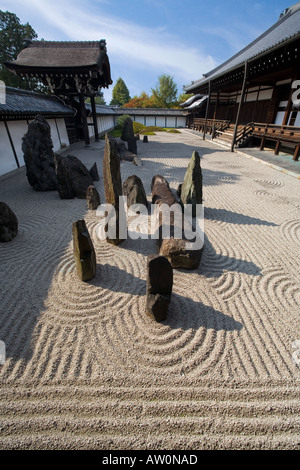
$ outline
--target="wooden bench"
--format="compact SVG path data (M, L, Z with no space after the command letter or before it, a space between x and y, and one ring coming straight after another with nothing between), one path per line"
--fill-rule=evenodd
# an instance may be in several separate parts
M289 147L294 148L293 160L297 161L299 159L300 151L300 127L279 125L271 124L258 123L254 123L253 136L261 139L260 144L260 150L263 150L267 140L276 142L274 152L275 155L278 155L281 146L285 144Z

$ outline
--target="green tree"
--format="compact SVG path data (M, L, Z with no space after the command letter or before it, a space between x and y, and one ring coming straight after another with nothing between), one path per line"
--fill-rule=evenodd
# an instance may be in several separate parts
M177 104L177 94L178 92L176 83L174 81L174 77L166 74L163 74L158 77L158 82L156 88L151 90L154 96L156 101L160 107L165 108L170 108Z
M4 62L15 60L20 51L24 48L24 40L38 38L36 33L29 23L21 24L19 18L13 13L7 11L5 12L0 10L0 80L4 81L5 85L24 89L33 90L44 91L45 87L39 83L37 79L26 79L15 75L4 66Z
M123 79L122 78L118 78L112 92L112 99L110 103L110 105L115 105L122 106L126 103L128 103L131 98L130 99L129 91Z
M105 98L104 100L103 94L104 93L100 92L101 93L96 96L95 97L95 104L98 105L106 105ZM88 104L92 103L91 102L91 99L89 98L87 98L85 102Z

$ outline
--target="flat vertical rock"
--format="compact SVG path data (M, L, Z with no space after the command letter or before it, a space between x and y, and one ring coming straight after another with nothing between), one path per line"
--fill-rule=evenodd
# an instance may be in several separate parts
M117 245L123 241L123 239L119 238L119 213L120 209L119 204L119 197L122 196L122 185L120 167L120 160L119 158L117 144L115 140L107 134L105 136L105 145L103 163L103 177L105 196L105 200L107 204L111 204L115 208L116 214L116 238L106 238L107 242Z
M86 192L86 197L87 205L88 209L92 210L96 210L101 203L100 202L100 197L98 192L95 186L93 185L89 185Z
M123 124L122 131L121 139L127 142L127 144L129 152L134 153L132 154L137 154L137 146L136 139L134 133L132 120L129 116L128 118L126 118Z
M160 255L166 257L174 268L193 269L197 268L201 259L202 251L202 247L195 249L191 249L191 244L189 244L195 240L187 240L183 232L184 222L181 205L178 204L173 193L170 188L166 179L160 175L157 175L153 177L151 185L152 193L152 204L156 204L158 208L163 204L170 207L173 206L177 209L177 217L171 210L167 225L160 213L158 220L157 250ZM192 225L185 222L185 228L194 232ZM163 233L165 229L169 229L169 236L165 237ZM175 238L175 237L179 231L181 234L181 238Z
M196 204L202 204L202 172L200 162L200 157L197 151L194 151L191 158L187 169L185 175L184 180L180 188L180 197L183 204L192 204L193 208L193 216L197 215L196 214Z
M72 185L69 169L67 163L67 159L56 154L54 156L55 167L57 178L57 187L58 193L61 199L72 199L76 196L73 190Z
M123 183L123 195L127 197L127 208L134 204L139 204L143 205L147 207L148 203L146 195L143 184L140 178L135 175L130 175Z
M0 242L8 242L15 238L18 232L18 220L15 214L11 208L4 202L0 202Z
M90 175L94 182L95 181L99 181L99 175L96 162L94 164L89 171Z
M96 256L93 244L84 220L78 220L73 223L72 227L73 243L73 250L75 261L77 274L82 281L86 281L90 280L95 277L96 273Z
M146 314L157 322L163 321L167 318L169 305L170 304L173 284L173 270L171 264L165 257L157 255L149 255L147 258L147 269L146 292Z
M44 117L38 114L33 121L28 126L27 132L22 139L22 149L24 156L24 160L26 168L26 175L29 183L35 191L48 191L57 189L57 179L55 171L54 155L53 150L53 143L51 137L50 125Z

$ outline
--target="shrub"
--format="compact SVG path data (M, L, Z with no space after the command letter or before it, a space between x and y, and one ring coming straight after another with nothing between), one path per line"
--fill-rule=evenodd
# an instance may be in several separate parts
M124 121L128 118L132 118L129 115L125 114L120 116L119 116L116 121L117 125L116 127L119 129L122 129L123 127Z
M140 134L146 135L145 134L145 132L157 132L164 131L164 129L160 127L154 126L149 126L145 127L141 132L140 130Z
M144 129L145 129L146 126L138 122L134 121L133 122L133 129L135 134L139 133Z

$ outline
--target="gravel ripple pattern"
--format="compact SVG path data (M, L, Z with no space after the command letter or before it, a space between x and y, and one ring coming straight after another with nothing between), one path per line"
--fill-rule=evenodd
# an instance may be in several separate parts
M174 191L182 181L192 152L197 149L201 157L203 180L205 242L201 263L195 271L174 270L174 283L168 318L158 324L145 315L146 273L146 256L156 252L154 239L128 239L117 247L97 238L97 212L88 210L84 200L60 200L56 192L36 193L29 187L24 167L0 181L0 199L13 209L19 219L19 233L12 242L0 244L1 286L0 319L0 340L5 343L6 359L0 366L0 449L300 449L300 413L299 386L300 372L295 349L300 343L299 307L300 303L300 201L299 180L242 156L217 147L182 129L180 134L159 133L149 137L149 144L137 140L138 152L144 166L138 167L129 162L121 162L122 181L134 173L142 179L149 203L151 199L150 181L156 173L166 177ZM76 274L72 243L72 222L80 218L85 220L95 247L97 266L95 279L81 283ZM102 168L104 144L102 140L86 149L80 142L71 151L90 168L97 161L100 181L95 184L104 203Z

